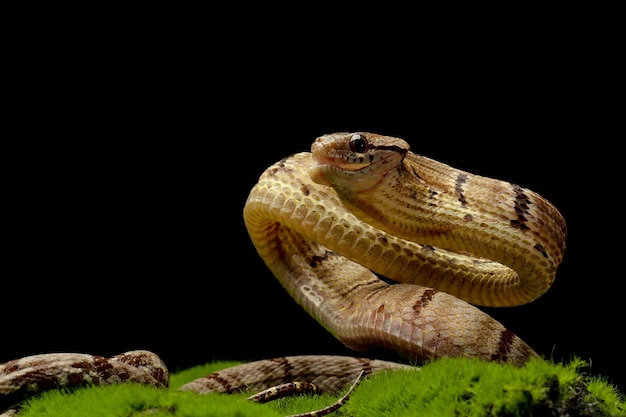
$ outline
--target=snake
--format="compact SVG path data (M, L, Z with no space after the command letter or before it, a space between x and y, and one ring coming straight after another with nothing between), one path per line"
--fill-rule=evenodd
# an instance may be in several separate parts
M297 152L276 162L262 172L243 206L243 221L256 252L290 297L341 343L353 351L369 353L361 356L323 355L301 355L260 360L217 371L183 385L179 390L203 393L270 389L277 385L297 380L318 385L321 392L336 392L350 385L358 375L393 369L419 369L418 364L444 357L469 357L523 366L529 359L542 357L527 343L479 307L514 307L534 301L551 287L564 254L567 229L563 216L551 202L532 190L504 180L472 174L414 152L403 138L368 132L340 132L321 135L313 141L310 152ZM130 380L155 386L167 386L167 367L149 351L133 351L110 358L79 354L41 354L0 364L0 411L42 389L86 382L104 384ZM390 354L399 360L388 361L368 357L377 353Z

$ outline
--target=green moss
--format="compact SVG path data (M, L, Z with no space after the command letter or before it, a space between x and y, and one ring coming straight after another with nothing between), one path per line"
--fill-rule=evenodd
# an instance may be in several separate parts
M425 365L420 371L390 371L377 374L361 382L346 404L333 415L358 417L411 416L508 416L566 415L626 417L626 405L622 394L600 378L588 378L582 370L586 363L576 358L565 365L536 360L521 368L469 359L441 359ZM79 417L190 416L282 416L320 409L336 401L338 397L305 395L282 399L264 404L257 404L247 400L245 395L198 395L193 393L176 391L180 385L213 371L237 364L236 362L215 362L172 373L170 390L161 390L134 384L85 388L68 391L52 391L27 402L19 416L26 417Z
M602 408L608 410L609 415L616 416L622 416L626 415L626 402L624 398L624 394L619 392L615 387L607 383L605 379L601 377L597 377L590 380L587 385L587 389L588 393L584 399L586 403L591 404L598 402L602 403Z
M512 366L467 359L442 359L424 366L420 372L402 371L390 371L375 375L362 383L343 410L346 415L366 416L442 416L512 416L564 415L599 416L626 416L626 408L622 399L615 390L603 382L594 380L598 387L590 388L590 382L581 372L584 363L576 358L565 366L535 359L522 368Z
M123 384L119 385L92 387L75 390L71 392L65 391L53 391L45 393L35 400L28 402L18 415L24 417L137 417L141 416L158 417L171 417L175 416L196 417L214 416L227 417L257 416L262 417L278 417L283 415L271 408L251 402L241 395L199 395L188 392L178 392L152 388L135 384Z

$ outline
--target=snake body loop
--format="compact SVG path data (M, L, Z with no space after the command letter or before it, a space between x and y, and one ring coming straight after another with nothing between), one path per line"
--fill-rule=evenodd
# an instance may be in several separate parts
M291 297L345 345L354 350L387 350L412 361L448 356L468 356L520 364L538 354L501 324L469 303L490 306L508 306L530 302L545 292L551 285L565 248L566 227L562 216L548 201L530 190L502 181L474 175L410 152L407 142L400 139L367 133L339 133L320 137L314 142L311 153L297 153L268 167L250 193L243 211L245 224L257 252ZM401 283L391 285L380 279L376 273Z

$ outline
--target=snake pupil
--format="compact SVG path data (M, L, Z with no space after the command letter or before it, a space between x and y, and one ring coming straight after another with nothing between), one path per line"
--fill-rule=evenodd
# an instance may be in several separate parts
M349 142L351 151L358 153L365 153L368 148L368 144L364 137L363 136L359 134L353 134Z

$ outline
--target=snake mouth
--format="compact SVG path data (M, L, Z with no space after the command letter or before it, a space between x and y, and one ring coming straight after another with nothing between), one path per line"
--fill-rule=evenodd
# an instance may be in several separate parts
M336 191L350 184L358 190L361 191L367 190L378 185L385 177L388 170L392 167L397 155L392 153L376 156L371 154L356 157L350 156L344 156L340 151L336 152L325 152L322 150L317 154L313 152L314 163L308 170L309 176L313 182L321 185L334 187Z
M363 160L358 160L355 158L348 158L341 156L332 157L332 156L321 155L317 155L313 154L313 156L319 166L328 166L328 167L346 171L358 171L368 167L372 164L371 158L366 158Z
M312 181L318 184L332 187L336 185L338 179L346 176L357 175L361 172L364 172L371 164L351 164L340 158L321 157L317 160L317 164L313 164L308 171L310 177Z
M365 162L353 163L342 158L331 158L323 156L317 160L317 164L313 164L308 170L309 176L313 182L321 185L333 187L335 191L340 192L352 188L346 185L352 184L354 190L362 192L377 187L386 176L386 169L379 169L383 165L394 160L392 155L379 158L373 159L373 162Z

